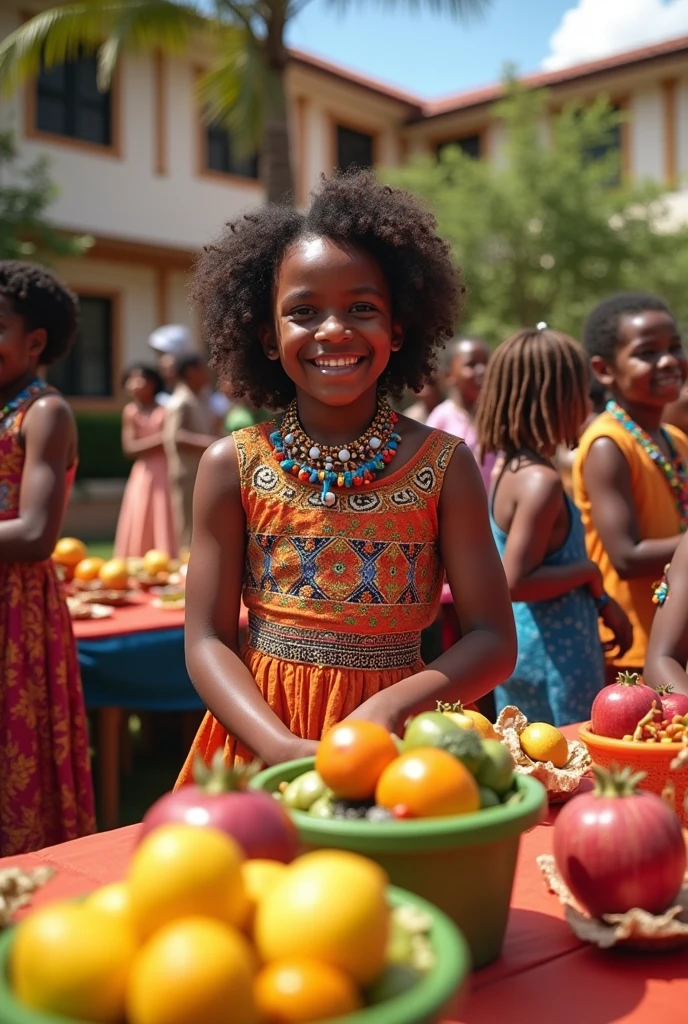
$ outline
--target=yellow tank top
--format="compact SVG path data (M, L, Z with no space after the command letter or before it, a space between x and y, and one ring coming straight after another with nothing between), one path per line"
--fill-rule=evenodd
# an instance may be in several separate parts
M660 539L679 535L681 528L680 517L673 491L663 472L625 428L607 412L600 415L582 435L573 470L574 499L581 512L586 532L586 544L588 555L600 568L607 593L623 607L632 622L634 633L632 648L620 659L610 659L608 663L643 669L649 634L656 607L652 600L655 576L621 580L613 566L592 521L591 506L583 478L583 468L592 444L598 439L604 437L611 439L618 447L628 464L636 516L641 539ZM688 438L672 426L664 425L682 459L688 463ZM602 626L601 635L603 642L611 637Z

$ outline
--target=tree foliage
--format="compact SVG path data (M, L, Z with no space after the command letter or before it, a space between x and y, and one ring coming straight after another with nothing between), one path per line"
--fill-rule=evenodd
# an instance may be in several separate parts
M519 327L543 321L577 336L587 312L600 298L620 289L651 289L665 296L681 319L688 320L688 297L685 282L688 269L688 228L675 226L669 231L669 208L658 183L622 181L619 129L624 117L602 96L589 106L571 104L550 118L546 91L528 91L510 78L505 84L505 97L494 112L502 127L503 149L489 161L472 159L454 147L442 151L438 161L426 159L385 173L386 178L425 197L436 210L441 232L449 240L464 271L468 290L464 328L497 343Z
M57 191L50 178L48 161L43 157L28 165L20 161L13 132L1 132L0 137L0 259L19 259L49 262L52 256L79 256L89 247L90 240L84 237L69 236L53 227L47 215L47 210L57 195Z

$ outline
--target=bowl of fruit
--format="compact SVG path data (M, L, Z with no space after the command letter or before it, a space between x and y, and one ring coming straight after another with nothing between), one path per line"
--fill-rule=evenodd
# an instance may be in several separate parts
M591 711L591 720L580 728L579 735L595 763L605 769L627 767L645 775L639 782L639 789L666 796L673 804L684 825L688 825L688 808L685 803L688 792L688 697L667 689L661 693L644 684L638 674L621 673L616 683L604 687L595 698Z
M431 1024L440 1020L448 1004L459 997L470 974L470 955L463 937L445 915L422 899L390 886L383 870L369 859L344 851L320 851L299 857L287 864L275 860L246 858L238 841L216 827L170 822L149 831L136 848L124 880L96 890L83 899L51 902L34 910L0 937L0 1001L3 1024L228 1024L305 1024L335 1019L342 1024Z
M407 726L403 740L394 737L380 725L359 721L343 722L331 729L320 743L316 759L304 759L269 768L252 779L250 785L271 793L288 808L305 849L331 848L356 852L381 864L393 884L417 894L445 912L466 936L476 968L498 957L504 940L520 835L541 820L547 807L546 790L537 780L515 773L513 759L507 747L489 734L482 738L475 726L488 733L493 727L468 714L436 711L418 714Z

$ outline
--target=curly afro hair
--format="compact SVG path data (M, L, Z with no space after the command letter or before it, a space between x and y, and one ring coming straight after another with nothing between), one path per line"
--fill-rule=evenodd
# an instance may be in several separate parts
M419 390L435 369L436 352L453 336L464 290L459 271L452 262L449 245L437 235L435 217L410 193L381 184L372 171L351 171L322 182L305 214L288 207L268 205L228 224L214 244L207 246L197 262L192 293L200 308L215 370L229 383L235 396L246 396L257 407L284 408L294 396L296 389L279 362L267 359L260 341L260 328L273 322L273 286L285 252L298 238L315 235L355 244L370 253L379 263L389 282L394 316L404 329L404 342L399 352L393 353L380 385L396 398L408 388Z
M601 357L610 364L614 362L616 349L619 343L618 333L620 320L623 316L638 314L648 311L663 311L673 318L673 314L665 302L653 293L635 292L616 293L601 302L590 313L585 323L583 331L583 344L589 358L596 356Z
M22 317L27 330L45 329L48 338L40 359L41 364L48 366L67 355L75 337L78 324L78 300L46 267L19 261L0 261L0 293L11 303L15 313Z

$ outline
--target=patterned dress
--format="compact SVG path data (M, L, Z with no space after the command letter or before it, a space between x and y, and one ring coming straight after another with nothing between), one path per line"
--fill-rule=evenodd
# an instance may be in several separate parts
M336 492L336 502L331 508L321 505L320 489L284 473L274 459L268 437L275 423L242 429L234 435L239 456L242 498L247 526L243 598L249 613L249 640L241 655L266 701L295 735L315 740L372 695L420 670L420 632L436 620L443 577L438 544L438 506L444 474L459 439L434 430L410 463L364 488ZM217 749L223 746L227 763L252 757L207 713L177 784L188 782L196 751L209 763Z
M51 560L36 562L0 562L0 856L25 853L91 833L95 826L86 722L77 656L69 615ZM45 390L36 386L27 390L26 400L0 423L0 521L17 518L19 511L19 496L25 454L21 436L21 425L29 404Z
M518 643L517 665L511 678L495 689L495 703L498 712L508 705L517 705L531 722L546 722L558 726L589 719L592 700L605 683L603 651L598 632L598 612L589 588L582 587L549 600L513 603ZM543 560L542 566L560 566L586 560L585 535L579 511L569 497L564 495L571 521L566 541ZM492 531L500 556L504 555L508 536L496 524L491 512Z

